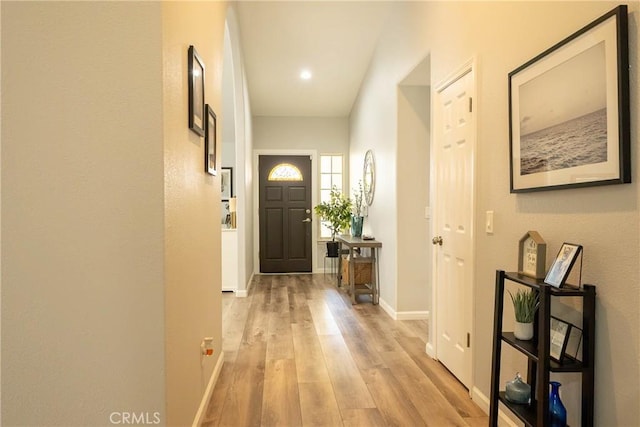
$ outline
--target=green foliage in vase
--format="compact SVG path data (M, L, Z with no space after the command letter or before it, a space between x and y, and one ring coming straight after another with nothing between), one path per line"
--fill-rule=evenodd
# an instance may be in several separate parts
M523 323L529 323L533 322L535 313L539 305L539 299L538 292L533 290L518 290L515 296L509 291L514 307L516 321Z
M363 217L363 204L362 206L363 198L363 187L361 179L358 183L358 189L354 189L353 215L356 217Z
M335 235L341 231L347 228L350 224L352 204L350 199L343 196L336 186L333 186L330 192L330 200L321 203L314 207L316 214L323 220L329 223L327 226L332 232L332 240L335 240Z

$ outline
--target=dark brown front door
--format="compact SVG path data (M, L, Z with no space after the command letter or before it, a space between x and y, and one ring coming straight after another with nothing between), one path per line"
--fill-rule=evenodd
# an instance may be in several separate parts
M259 160L259 216L260 238L260 272L267 273L312 272L311 217L311 160L309 156L272 156L260 155Z

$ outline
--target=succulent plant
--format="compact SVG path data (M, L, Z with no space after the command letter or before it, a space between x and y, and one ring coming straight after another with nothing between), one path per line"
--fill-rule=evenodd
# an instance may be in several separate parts
M526 291L522 290L518 290L515 296L509 291L514 307L516 321L523 323L529 323L533 322L535 313L539 305L539 299L538 292L531 289Z

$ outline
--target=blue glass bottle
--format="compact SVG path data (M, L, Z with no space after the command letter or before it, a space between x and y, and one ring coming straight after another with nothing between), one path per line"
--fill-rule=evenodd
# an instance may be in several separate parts
M559 391L560 383L553 380L550 384L552 388L550 393L549 400L549 410L551 421L551 427L567 427L567 412L560 398Z

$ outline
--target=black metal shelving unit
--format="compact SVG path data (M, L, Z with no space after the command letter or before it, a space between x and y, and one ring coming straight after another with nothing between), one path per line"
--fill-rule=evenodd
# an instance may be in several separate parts
M498 409L500 401L527 426L534 427L550 426L549 409L549 384L551 372L569 372L580 373L582 377L582 426L590 427L594 426L594 367L595 345L595 307L596 287L592 285L585 285L580 289L552 287L539 280L516 273L496 270L496 279L492 368L490 406L490 427L498 426ZM583 301L583 342L582 361L565 356L561 364L549 358L550 344L551 297L581 297ZM515 338L513 332L505 332L502 325L505 287L505 280L511 281L538 291L540 304L536 317L534 339L530 341L522 341ZM515 404L507 400L499 385L502 346L503 342L508 344L528 358L527 382L531 385L532 397L530 404Z

